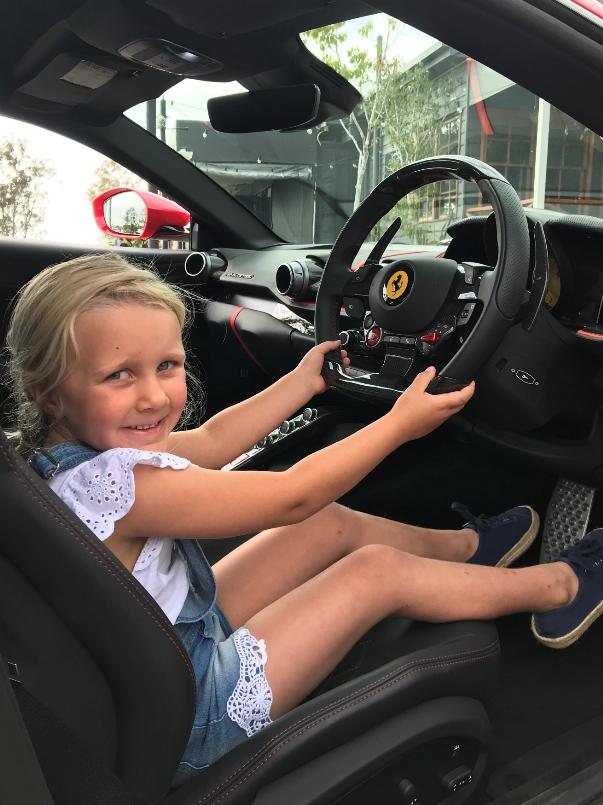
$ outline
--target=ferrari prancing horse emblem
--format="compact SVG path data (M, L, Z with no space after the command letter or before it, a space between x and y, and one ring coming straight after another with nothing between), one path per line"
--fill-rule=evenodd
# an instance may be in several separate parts
M409 284L409 274L404 270L400 270L392 274L384 285L382 290L383 294L383 300L390 304L399 302L407 291Z

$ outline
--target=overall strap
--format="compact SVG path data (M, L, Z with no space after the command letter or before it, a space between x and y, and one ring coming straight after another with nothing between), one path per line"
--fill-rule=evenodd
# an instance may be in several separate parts
M47 480L59 473L72 469L80 464L89 460L100 454L100 451L96 450L88 445L72 442L64 442L49 448L36 448L28 459L28 463L43 479Z
M184 562L187 569L187 574L189 582L189 595L179 616L177 622L190 622L199 620L215 602L217 592L214 574L208 561L198 541L194 539L174 539L174 551Z

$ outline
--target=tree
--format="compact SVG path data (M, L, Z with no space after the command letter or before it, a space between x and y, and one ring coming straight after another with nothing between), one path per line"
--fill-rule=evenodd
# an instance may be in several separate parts
M104 159L94 172L94 180L87 190L87 195L90 201L105 191L114 188L120 187L132 189L147 189L147 184L135 174L114 161L110 159ZM145 239L125 239L120 242L120 246L146 247L149 242ZM138 231L139 225L137 221L132 220L132 232ZM116 239L112 237L106 237L107 244L113 245ZM134 220L137 214L133 211Z
M317 45L323 60L360 89L364 94L363 102L353 111L348 120L339 120L358 152L358 158L353 209L357 208L362 200L365 172L374 147L380 147L388 170L392 171L426 156L436 153L438 149L437 132L454 95L451 82L446 76L432 80L426 67L421 62L408 69L393 53L396 43L402 30L395 20L389 20L384 34L375 36L373 22L368 22L359 28L358 33L367 43L365 47L349 47L349 35L344 28L345 23L338 23L310 32L306 37ZM402 218L402 231L415 242L420 242L423 233L418 221L417 209L438 192L434 186L428 186L419 193L407 196L373 233L378 236L397 214Z
M387 151L386 169L393 172L420 159L437 154L439 150L438 134L454 96L452 81L445 76L436 81L432 80L426 67L421 63L394 77L388 84L386 90L389 96L385 104L387 112L383 125ZM420 223L421 211L435 202L441 191L441 183L431 183L404 197L382 221L382 229L386 228L396 216L402 219L401 229L413 243L423 243L428 232ZM447 220L441 225L440 239L451 220Z
M367 22L358 29L359 37L370 41L370 48L350 47L344 21L316 29L306 34L307 39L315 42L319 49L323 61L364 92L364 98L360 106L351 113L347 121L340 119L340 124L352 141L358 153L358 158L353 209L358 207L362 199L364 174L381 126L387 114L386 105L391 96L388 90L389 81L401 71L398 60L390 56L392 42L397 31L396 20L389 20L385 36L373 36L374 27L372 22Z
M11 237L26 237L33 234L43 234L39 226L44 219L46 194L42 183L55 173L45 160L33 156L29 150L29 145L26 140L5 138L0 145L0 235Z
M93 183L87 188L87 195L90 201L103 192L112 188L122 187L134 189L146 189L146 183L133 173L119 164L110 159L106 159L95 169Z

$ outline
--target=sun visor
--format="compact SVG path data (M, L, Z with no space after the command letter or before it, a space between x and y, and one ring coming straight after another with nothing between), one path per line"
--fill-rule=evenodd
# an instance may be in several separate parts
M72 106L83 103L88 103L97 91L102 88L119 75L119 71L112 67L101 64L97 61L70 54L60 54L51 60L35 77L18 88L19 92L42 98L46 101Z
M177 82L178 78L155 70L138 69L130 63L108 54L99 54L83 48L80 52L60 53L51 58L38 72L16 88L13 96L16 103L23 107L44 112L56 113L77 107L85 107L88 116L102 122L109 122L126 109L151 97L155 97Z
M75 111L80 118L99 124L110 123L126 110L149 99L156 98L184 78L224 81L238 80L249 90L261 90L305 84L318 86L320 93L320 103L313 125L330 118L349 114L362 97L347 80L314 56L303 44L296 31L275 38L273 27L251 34L221 38L193 33L155 18L158 12L149 10L149 19L138 19L114 0L105 0L102 8L96 3L86 2L65 20L48 29L30 48L15 67L12 77L13 99L18 106L47 113ZM306 8L313 8L317 3L309 2Z

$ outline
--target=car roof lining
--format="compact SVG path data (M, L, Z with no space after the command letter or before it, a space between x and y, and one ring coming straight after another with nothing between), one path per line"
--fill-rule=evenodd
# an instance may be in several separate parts
M186 13L176 4L177 14L168 15L139 0L105 0L102 5L90 0L75 8L70 4L60 7L69 13L55 20L43 33L20 54L13 52L15 59L8 72L5 103L43 113L73 115L97 125L109 124L127 109L145 100L159 96L183 77L128 60L119 53L121 47L138 40L162 38L217 62L217 71L201 77L219 82L238 80L244 85L269 87L285 80L289 83L316 83L322 92L321 120L333 114L348 114L362 98L356 89L307 50L298 37L299 31L337 21L345 4L345 16L367 15L373 9L358 0L344 4L341 0L325 4L320 0L304 0L302 8L287 12L272 0L262 0L260 14L242 13L243 24L235 34L222 29L200 32L195 29L196 16L191 7ZM96 86L87 86L84 66L106 79ZM225 23L226 16L215 13L209 17L212 24ZM23 41L22 28L14 20L16 40Z
M338 0L321 11L307 11L311 3L305 3L302 16L284 18L276 13L282 4L273 0L262 1L257 26L270 21L266 31L249 31L230 38L232 75L247 66L253 50L275 50L290 57L278 66L255 75L238 75L249 87L269 85L275 81L290 82L298 75L290 59L301 43L295 31L332 22L336 18L383 11L473 57L539 95L596 132L603 132L603 108L593 101L603 89L603 29L552 0L491 0L486 4L469 0L388 0L381 0L371 8L365 3ZM0 113L63 133L97 149L119 161L120 145L115 133L135 125L115 113L109 96L105 107L82 103L67 107L42 97L34 98L14 91L36 75L40 75L57 54L56 42L63 44L73 35L89 53L103 52L109 60L122 58L84 40L85 30L91 30L92 19L86 24L81 20L90 5L72 0L56 0L49 5L56 17L54 27L47 7L38 0L22 0L20 14L31 12L32 24L24 25L11 8L4 16L3 39L10 43L7 52L15 58L8 71L0 72ZM127 107L143 99L156 97L180 79L152 69L147 76L138 76L136 94L127 86L135 80L123 78L123 89L116 86L117 106ZM247 230L235 239L262 247L276 241L252 214L240 209L239 214L249 218ZM107 26L115 25L116 17L105 11L102 25L98 25L95 42L106 47ZM165 35L174 24L158 9L150 9L158 27L160 17L168 27L152 29ZM141 0L127 0L128 11L150 8ZM102 8L119 8L119 0L106 0ZM223 190L224 203L219 205L224 215L230 199ZM174 15L186 5L187 0L174 4ZM242 27L250 27L249 12L241 11L247 21ZM25 49L17 61L17 42ZM221 41L221 55L226 58L225 41ZM148 179L149 163L145 160L144 176ZM36 17L34 6L45 10ZM226 5L232 15L235 3ZM192 212L200 204L190 203ZM208 19L218 22L218 14Z
M318 69L297 37L299 31L382 10L460 50L539 95L595 131L603 131L603 109L596 103L585 104L586 96L597 98L603 82L603 29L554 0L490 0L486 4L468 0L378 0L370 5L360 0L304 0L296 4L283 4L278 0L260 0L253 4L228 2L198 14L198 0L105 0L102 5L94 1L58 0L42 5L39 0L22 0L18 10L8 8L3 15L3 61L10 61L0 88L0 102L4 111L29 109L42 115L63 115L104 126L124 110L148 98L157 97L181 78L149 68L139 69L116 52L118 47L139 36L160 36L212 55L224 63L224 71L206 78L221 81L237 79L249 87L270 86L279 81L299 81L308 76L331 94L330 113L346 112L359 101L347 87L342 93L331 70ZM98 91L87 92L62 80L61 71L72 57L96 60L116 72L116 79ZM299 65L302 51L306 51L308 64ZM225 24L235 19L231 33Z

